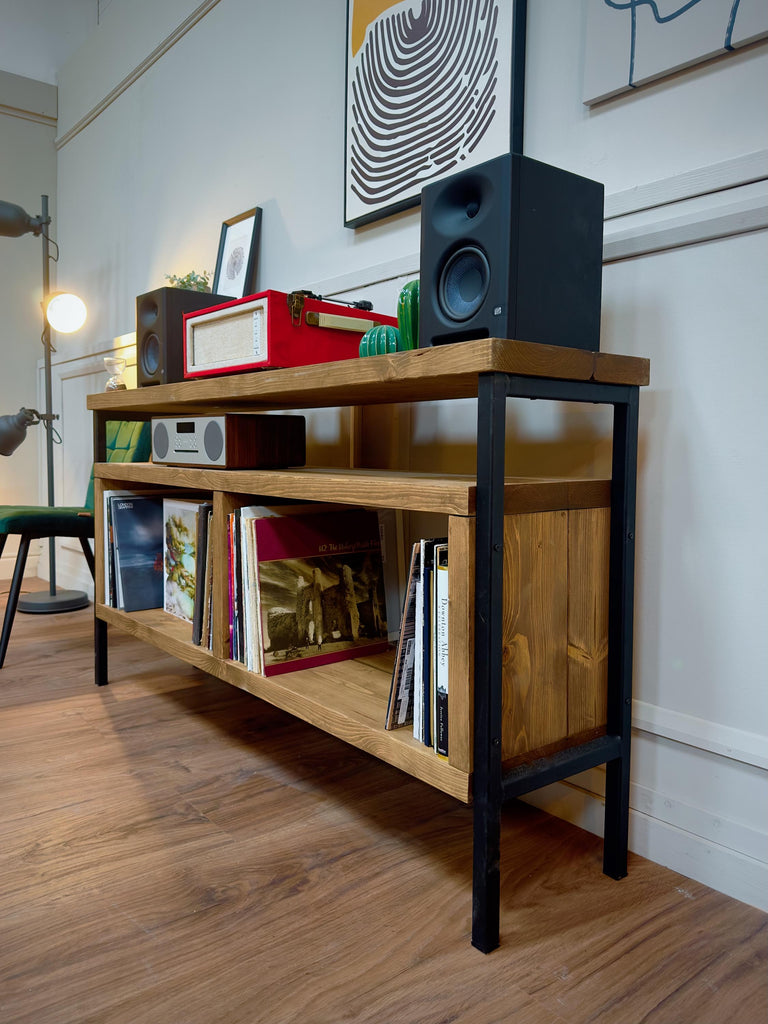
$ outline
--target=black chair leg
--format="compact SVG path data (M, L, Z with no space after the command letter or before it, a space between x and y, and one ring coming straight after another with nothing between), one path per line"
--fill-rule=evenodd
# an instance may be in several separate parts
M90 546L89 542L86 538L80 537L81 546L94 582L95 582L95 565L94 556Z
M23 534L20 536L19 547L15 567L4 618L2 632L0 640L0 667L2 669L20 594L21 587L31 539L28 535Z

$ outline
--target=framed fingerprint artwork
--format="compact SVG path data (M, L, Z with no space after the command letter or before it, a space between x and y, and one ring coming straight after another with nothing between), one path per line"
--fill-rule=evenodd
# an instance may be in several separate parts
M416 205L424 185L507 152L522 150L522 100L525 36L525 0L347 0L345 174L345 225L355 227Z

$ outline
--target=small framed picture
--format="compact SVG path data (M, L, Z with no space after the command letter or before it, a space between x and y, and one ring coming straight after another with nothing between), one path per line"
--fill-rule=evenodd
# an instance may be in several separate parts
M262 209L257 207L223 221L212 288L214 294L226 295L235 298L242 298L255 293Z

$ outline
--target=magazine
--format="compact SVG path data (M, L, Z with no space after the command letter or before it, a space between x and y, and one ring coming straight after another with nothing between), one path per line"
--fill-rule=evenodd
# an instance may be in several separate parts
M165 497L162 501L164 546L163 571L164 610L191 623L194 615L197 566L198 516L206 516L210 504L200 500Z
M376 511L355 510L340 512L320 512L252 519L255 534L264 675L271 675L386 650L389 645L387 629L381 546Z
M117 607L126 611L163 607L163 499L159 496L137 494L114 495L109 499L114 549L115 573L114 572Z

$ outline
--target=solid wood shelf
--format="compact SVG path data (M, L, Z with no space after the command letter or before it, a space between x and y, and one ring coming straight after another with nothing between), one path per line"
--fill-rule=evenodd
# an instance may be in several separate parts
M503 761L530 761L528 789L607 762L605 749L593 750L586 740L611 728L612 744L606 791L604 872L618 879L626 873L630 735L634 511L637 452L638 387L649 383L648 359L491 338L430 349L281 370L259 371L88 396L88 408L94 411L95 450L102 453L107 420L376 405L477 398L477 477L314 467L251 471L97 463L95 470L96 522L96 680L107 683L107 625L137 637L316 726L464 802L474 799L473 944L487 953L498 944L499 874L499 814L502 801L516 792L505 786ZM392 673L392 655L358 658L266 678L229 659L226 521L238 504L267 503L270 497L446 514L449 540L449 761L413 738L411 729L385 730L384 724ZM104 605L104 527L101 512L104 489L130 487L181 489L213 497L213 652L191 644L191 627L160 610L128 614ZM501 487L504 458L504 403L513 397L613 405L613 480L507 478ZM608 672L609 635L614 671Z
M393 666L393 654L389 653L334 663L330 665L265 677L249 671L240 663L216 658L208 650L191 643L191 625L159 609L128 613L97 603L95 610L96 617L167 653L300 718L466 803L470 800L470 774L455 768L413 738L410 729L385 730L383 725Z
M251 410L308 408L429 401L477 396L477 375L496 371L520 376L576 381L639 385L649 383L649 363L647 359L501 339L490 338L435 348L279 370L259 371L88 396L88 409L99 411L165 414L203 412L210 415L244 406Z
M459 515L473 515L476 510L476 477L465 475L447 475L356 469L299 468L280 470L252 470L196 469L147 463L97 463L94 470L95 477L106 482L163 487L175 487L202 492L222 491L246 495L260 495L352 505L402 509ZM598 479L508 477L505 481L505 514L606 506L610 500L610 481Z

